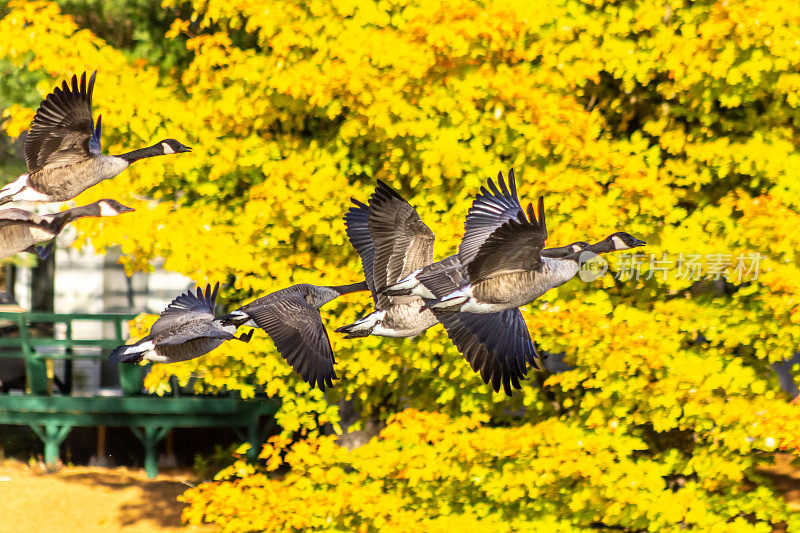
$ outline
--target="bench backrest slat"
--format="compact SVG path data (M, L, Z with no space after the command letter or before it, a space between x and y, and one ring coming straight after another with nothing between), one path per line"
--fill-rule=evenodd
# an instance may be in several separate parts
M0 357L12 357L25 359L27 388L32 392L40 394L50 391L48 373L45 368L48 360L104 360L106 356L101 350L113 348L125 342L122 324L136 317L135 314L100 313L96 314L78 313L8 312L0 312L0 323L7 324L5 328L17 326L18 337L0 337ZM102 338L74 339L74 321L88 321L114 324L114 339ZM36 323L65 324L65 338L44 337L34 336L31 325ZM95 349L90 353L84 353L81 348ZM141 369L130 369L136 371Z

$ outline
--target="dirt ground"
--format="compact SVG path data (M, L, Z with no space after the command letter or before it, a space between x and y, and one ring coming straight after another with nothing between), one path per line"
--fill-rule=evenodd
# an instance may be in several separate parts
M800 468L791 464L794 457L794 455L780 453L775 455L775 465L760 471L768 476L773 482L777 490L783 493L788 502L790 509L794 511L800 511Z
M185 491L191 481L188 475L160 475L154 480L147 480L143 471L122 468L64 467L54 473L48 473L39 466L29 466L18 461L0 460L0 532L27 532L46 531L63 533L94 532L125 533L178 532L190 533L215 531L214 527L181 527L180 515L184 506L175 499Z

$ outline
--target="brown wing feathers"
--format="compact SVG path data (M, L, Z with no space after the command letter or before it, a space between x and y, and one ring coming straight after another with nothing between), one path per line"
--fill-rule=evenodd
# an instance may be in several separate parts
M378 186L369 201L368 226L375 250L373 267L375 287L378 293L376 303L378 308L382 309L391 305L391 299L381 292L387 286L395 283L413 271L433 262L433 246L435 235L421 219L416 211L405 199L383 182L378 179Z
M489 278L506 273L523 271L540 270L542 265L541 254L547 234L544 212L543 198L541 196L538 203L539 217L535 216L532 203L528 207L528 219L521 210L517 217L506 222L493 231L481 245L473 260L466 265L470 280L474 284Z
M44 100L37 111L25 141L25 157L29 173L35 173L47 165L65 165L74 163L91 157L94 146L90 146L94 132L92 117L91 101L96 72L92 74L87 84L85 71L78 82L77 76L73 76L71 86L64 81L61 88L57 87ZM99 142L96 148L99 154Z
M256 301L242 308L254 321L258 327L262 329L269 335L279 352L289 364L312 388L316 386L324 391L326 387L333 387L333 380L337 377L334 368L335 358L318 309L306 303L302 293L298 292L285 299Z

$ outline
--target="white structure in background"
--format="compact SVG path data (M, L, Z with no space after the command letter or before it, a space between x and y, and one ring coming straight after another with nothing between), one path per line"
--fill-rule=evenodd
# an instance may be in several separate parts
M69 246L74 239L74 229L68 227L57 239L55 262L54 309L55 313L160 313L178 294L195 285L192 280L182 275L166 271L158 264L153 273L136 273L128 278L118 260L121 252L111 249L104 255L97 255L89 245L80 250ZM111 382L116 381L117 370L95 360L75 360L73 368L74 395L96 395ZM114 338L113 324L105 324L106 332L102 323L90 321L75 321L73 328L73 338ZM16 300L23 309L30 309L32 297L31 288L31 271L27 268L18 268L15 289ZM61 323L55 331L56 338L65 338L65 327ZM56 365L56 373L61 374L64 368L62 363Z

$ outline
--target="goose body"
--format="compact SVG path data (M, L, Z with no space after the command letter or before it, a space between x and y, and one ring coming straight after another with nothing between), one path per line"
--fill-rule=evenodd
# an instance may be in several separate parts
M427 307L434 309L478 313L494 313L528 304L548 291L567 282L578 273L583 252L587 250L595 254L641 246L645 243L624 232L618 232L597 243L558 257L549 257L544 252L544 245L547 235L543 197L539 198L537 213L529 204L527 217L517 197L513 169L509 174L509 186L503 181L502 173L498 176L499 188L490 178L488 191L484 186L469 210L465 224L465 234L457 255L467 273L468 282L457 289L428 303Z
M217 348L227 339L200 336L177 345L165 344L159 339L150 338L145 341L140 341L125 349L125 354L130 358L122 359L116 362L137 363L142 360L161 363L174 363L192 359L206 354ZM203 334L204 328L193 325L185 328L185 333L193 336ZM221 334L230 334L230 338L234 337L229 329L223 329Z
M23 251L33 251L33 247L41 243L55 238L64 228L68 224L80 218L114 216L135 210L110 199L104 199L85 206L76 207L58 213L46 215L39 215L17 208L0 209L0 259L6 258Z
M224 327L242 325L261 328L269 335L279 352L293 368L312 388L316 386L323 390L334 385L332 380L337 378L334 368L335 360L328 336L321 319L319 308L341 295L358 291L369 290L365 282L336 286L317 286L309 284L298 284L275 292L249 303L221 318Z
M0 205L13 201L58 202L70 200L88 188L104 180L115 177L137 160L155 156L187 152L191 149L173 139L166 139L152 146L119 155L101 155L101 116L94 122L92 114L92 95L96 73L92 74L87 84L85 71L79 82L77 76L73 76L70 86L65 80L61 88L57 87L44 100L37 111L26 138L24 150L28 171L13 182L0 189Z
M525 305L538 298L551 289L560 286L573 278L580 271L576 255L574 260L570 258L555 259L543 258L541 271L527 271L504 274L476 284L469 284L445 296L431 307L437 309L448 309L459 303L458 311L476 313L493 313Z
M148 335L132 345L121 345L111 352L109 361L116 363L137 363L143 360L164 363L172 363L192 359L206 354L220 346L225 340L237 339L249 343L250 335L235 336L237 325L224 325L220 319L215 319L214 309L219 283L212 292L210 284L206 286L205 293L198 286L195 294L190 290L173 300L153 325Z
M413 337L422 333L439 322L434 313L428 310L423 310L424 302L421 298L416 297L407 302L400 302L392 305L386 309L375 310L352 324L338 328L337 332L347 332L346 338L351 338L371 335L398 338Z

